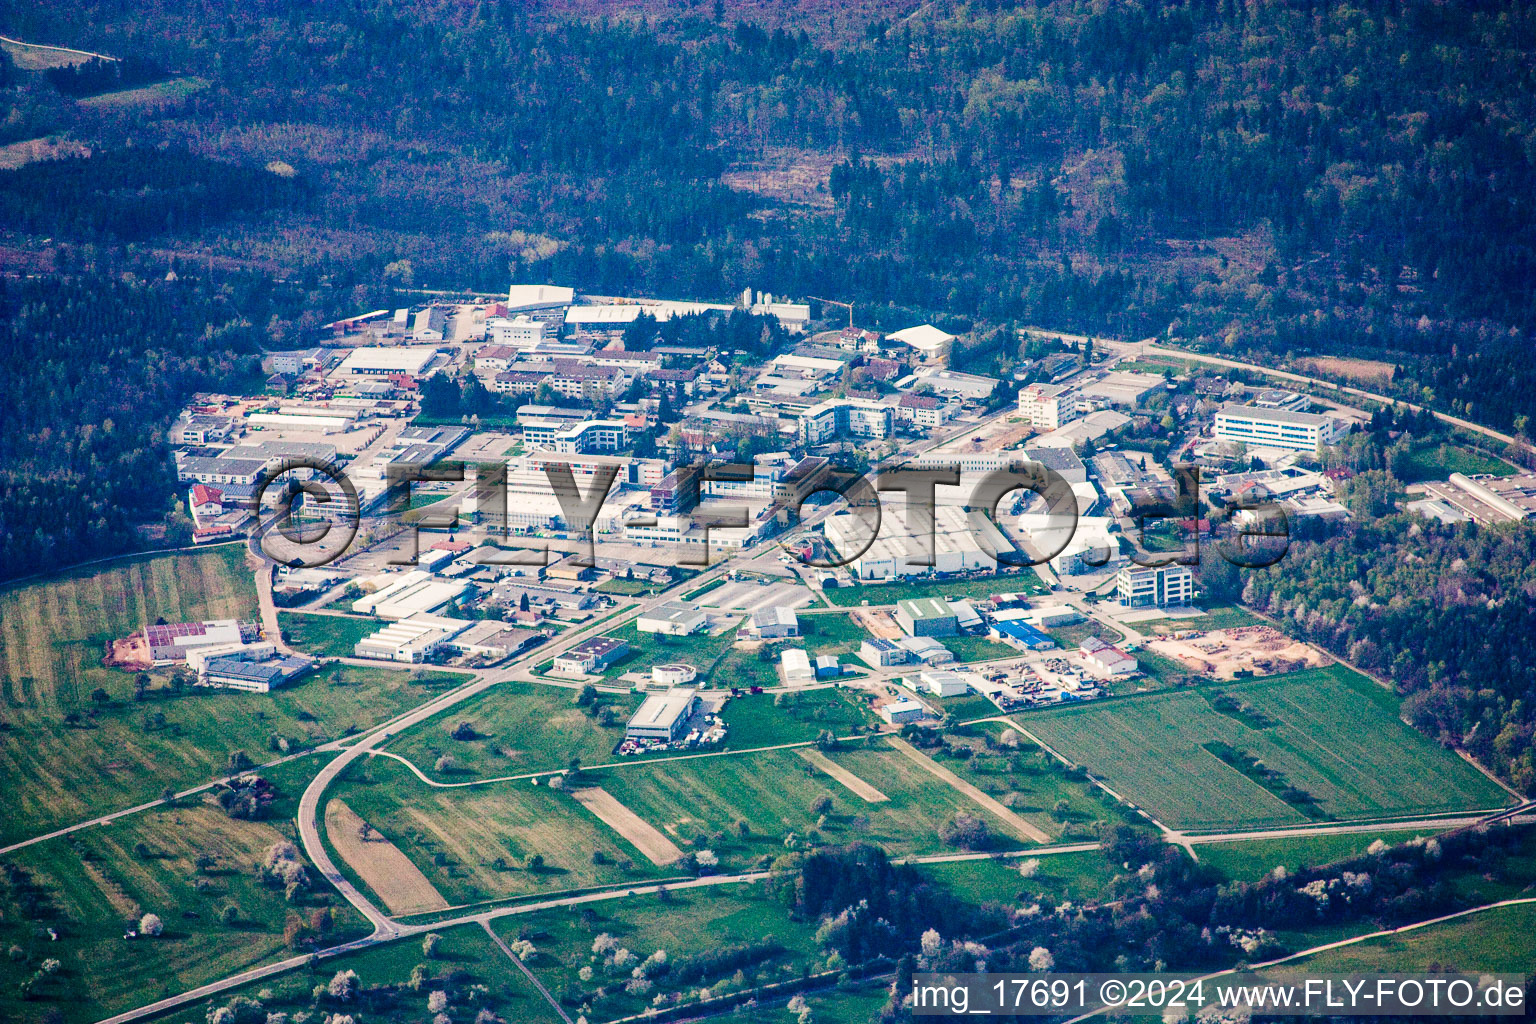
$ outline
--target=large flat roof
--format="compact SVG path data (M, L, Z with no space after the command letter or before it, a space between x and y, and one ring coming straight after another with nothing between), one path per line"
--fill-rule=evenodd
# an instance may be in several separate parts
M1287 410L1232 403L1223 406L1217 415L1237 417L1269 422L1286 423L1309 426L1320 426L1330 419L1324 415L1298 412Z

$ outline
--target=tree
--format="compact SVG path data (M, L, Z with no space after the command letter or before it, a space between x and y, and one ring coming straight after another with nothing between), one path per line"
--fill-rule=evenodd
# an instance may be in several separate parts
M1055 965L1054 957L1049 950L1042 946L1036 946L1031 951L1028 958L1028 963L1030 971L1043 973L1051 971Z
M812 814L818 816L827 814L832 809L833 803L831 797L825 794L822 794L815 798L810 805L810 810Z
M437 990L430 993L428 998L427 1005L428 1011L435 1014L445 1012L449 1005L448 997L444 991Z
M434 770L440 774L445 774L457 771L458 765L456 758L451 755L444 754L437 759L434 765Z
M986 823L978 817L961 812L956 814L938 828L938 836L945 844L969 850L981 850L987 848L991 843L990 831Z
M90 695L90 699L95 703L99 705L104 705L110 702L111 698L105 689L98 687L93 690Z
M478 734L473 723L466 721L459 721L452 730L450 734L453 739L461 741L468 741L477 738Z
M140 934L152 937L159 937L163 932L164 926L160 917L153 913L146 913L140 918L138 929Z
M357 992L358 984L358 978L355 971L350 969L336 972L326 987L326 991L330 997L342 1002L350 1001Z

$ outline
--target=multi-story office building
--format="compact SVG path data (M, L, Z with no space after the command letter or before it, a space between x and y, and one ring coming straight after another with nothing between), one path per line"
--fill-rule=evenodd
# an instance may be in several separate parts
M1131 565L1120 569L1116 578L1118 597L1122 603L1132 607L1158 607L1187 605L1193 600L1194 576L1188 566L1176 565L1149 567Z
M1347 423L1333 417L1278 408L1264 408L1250 405L1228 404L1217 413L1213 434L1219 440L1245 443L1249 445L1303 451L1316 451L1320 445L1334 444L1347 429Z

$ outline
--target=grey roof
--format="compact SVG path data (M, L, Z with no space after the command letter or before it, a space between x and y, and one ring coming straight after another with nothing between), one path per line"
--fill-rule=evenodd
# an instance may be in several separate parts
M798 625L798 619L794 609L784 606L772 606L754 611L751 617L751 627L760 629L767 626L780 625L791 626Z
M1234 415L1257 420L1312 426L1320 425L1327 421L1328 417L1323 415L1260 407L1235 403L1228 403L1222 407L1218 415Z
M208 659L205 668L208 675L214 677L238 679L274 685L306 669L313 663L311 659L300 657L287 657L259 662L246 661L236 658L221 658Z
M1071 448L1058 446L1040 446L1038 447L1025 447L1024 454L1031 460L1056 471L1085 469L1084 463Z

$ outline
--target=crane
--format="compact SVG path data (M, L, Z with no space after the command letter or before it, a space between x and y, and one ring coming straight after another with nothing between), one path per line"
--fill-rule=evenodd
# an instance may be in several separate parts
M810 298L821 303L843 307L847 309L849 314L849 319L848 326L850 330L854 327L853 317L854 307L851 303L811 296Z

